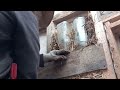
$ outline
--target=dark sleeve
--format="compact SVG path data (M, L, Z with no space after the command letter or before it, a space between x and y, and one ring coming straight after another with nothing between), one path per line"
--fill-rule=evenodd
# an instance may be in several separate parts
M12 61L12 59L10 54L12 50L11 51L11 46L13 45L11 45L13 33L16 25L15 24L15 19L13 14L12 16L12 12L6 11L0 11L0 78L3 77L5 76L3 75L5 75L9 72Z
M42 67L44 67L44 63L43 54L40 54L40 62L39 66Z
M39 37L38 24L36 19L34 15L31 11L15 11L15 15L17 20L17 26L15 34L13 43L14 45L13 54L13 58L16 63L17 63L18 67L18 80L19 78L22 79L20 78L27 79L37 79L38 73L38 69L40 65L40 57L41 55L39 53L40 50Z
M15 17L12 11L11 12L9 11L0 11L0 37L2 41L2 39L7 40L11 40L12 39L12 35L13 35L15 29L16 23Z

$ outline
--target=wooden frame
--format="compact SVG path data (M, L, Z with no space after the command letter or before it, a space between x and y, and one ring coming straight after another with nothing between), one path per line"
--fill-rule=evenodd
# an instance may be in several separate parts
M98 44L102 43L103 45L103 47L106 59L107 65L107 71L106 69L103 73L103 77L106 79L116 79L115 71L113 66L113 62L110 51L109 46L109 44L106 36L106 32L104 28L103 21L104 20L100 19L100 15L99 11L90 11L91 14L94 22L95 28L96 38L97 36L98 42L97 41ZM107 17L106 20L109 20Z
M103 22L106 29L105 28L107 37L110 47L110 50L113 61L113 63L116 75L119 80L120 78L120 71L119 73L120 69L120 55L119 51L115 37L114 33L113 35L113 31L114 29L112 28L116 28L115 27L120 25L120 13L119 13L116 15L112 16L108 19L107 19Z
M111 23L110 27L112 28L117 26L120 25L120 20L119 20L117 21L116 21L112 23Z
M71 18L78 17L76 16L81 16L82 14L82 17L84 13L84 16L87 15L88 11L64 11L64 14L62 13L59 14L54 17L53 20L54 24L57 24L65 20L67 20Z

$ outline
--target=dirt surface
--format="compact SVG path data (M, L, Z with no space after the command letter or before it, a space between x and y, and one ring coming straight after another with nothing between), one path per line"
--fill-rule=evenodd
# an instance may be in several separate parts
M103 74L104 70L100 70L96 71L85 73L72 76L63 78L61 79L105 79L103 76Z

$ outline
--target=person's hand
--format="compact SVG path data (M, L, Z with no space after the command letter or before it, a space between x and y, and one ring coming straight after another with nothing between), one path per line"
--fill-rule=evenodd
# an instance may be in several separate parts
M43 56L45 62L58 61L63 60L67 60L66 54L67 55L71 52L64 50L54 50L52 51L49 52L51 53L45 54Z

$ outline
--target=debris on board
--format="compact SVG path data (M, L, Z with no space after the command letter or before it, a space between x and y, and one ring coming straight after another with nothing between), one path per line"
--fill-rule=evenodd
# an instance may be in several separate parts
M96 70L98 71L94 71L81 74L71 76L63 78L61 79L105 79L103 75L104 71L105 70Z
M88 16L84 19L86 20L85 27L85 28L87 32L88 38L88 43L87 41L88 45L88 46L93 44L97 44L97 39L95 34L95 30L94 23L92 19L92 17L89 13ZM98 71L94 71L86 73L75 75L69 77L61 78L64 79L105 79L103 76L103 72L105 71L102 70L96 70Z
M77 50L72 52L67 56L68 58L68 60L60 62L52 62L44 65L46 66L43 69L42 67L39 73L39 78L44 79L55 79L60 78L67 77L80 74L94 71L99 70L103 70L107 69L107 66L104 53L103 48L100 46L93 45L89 46L85 48L81 51L82 50Z
M88 16L84 19L86 20L85 27L87 32L88 38L88 47L90 45L97 44L97 39L95 34L95 30L94 23L90 14L88 14ZM64 78L62 79L105 79L103 76L103 72L105 71L101 70L96 70L98 71L94 71L86 73L76 75Z
M89 46L97 44L97 39L95 34L95 30L94 23L90 14L87 14L89 15L85 17L85 22L84 26L87 33L87 46L82 47L79 49L83 49ZM104 79L103 76L103 70L96 70L98 71L94 71L86 73L76 75L63 78L64 79ZM68 46L70 51L72 51L76 50L76 48L78 49L76 44L75 41L76 37L75 39L75 33L76 33L74 29L71 29L71 33L70 31L67 35L66 33L66 36L69 37L69 41L70 41ZM51 50L57 50L61 49L61 48L60 44L64 44L63 43L59 43L58 40L59 36L58 38L59 35L57 31L55 35L55 32L51 37L51 42L50 47L51 45ZM63 47L62 48L63 50Z

